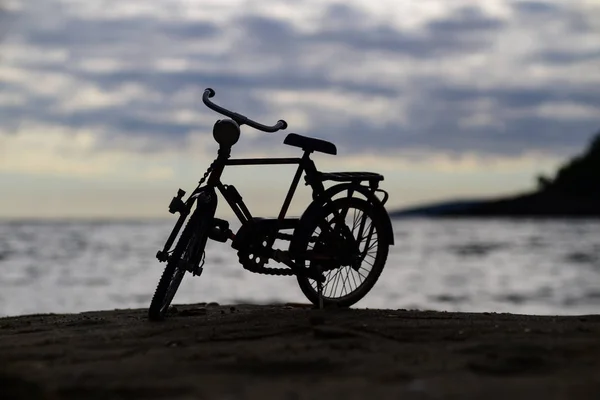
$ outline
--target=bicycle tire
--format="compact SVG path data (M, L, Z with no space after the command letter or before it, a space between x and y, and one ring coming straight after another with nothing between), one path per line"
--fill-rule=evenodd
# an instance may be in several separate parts
M331 276L327 276L323 288L323 307L336 306L342 308L350 307L362 299L374 286L382 272L388 257L390 240L386 236L385 222L373 206L368 202L362 199L353 197L349 198L345 197L334 200L311 216L297 229L301 229L296 249L310 250L311 237L317 242L312 249L324 249L332 246L326 241L320 241L321 234L314 236L316 230L330 224L327 218L333 216L334 210L341 210L345 206L349 210L353 208L360 211L369 218L377 234L377 252L370 270L362 283L349 292L339 297L333 297L326 294L327 284L331 283ZM308 300L315 305L319 305L319 299L316 282L304 275L297 275L297 280L301 290ZM339 265L330 271L346 269L352 276L355 283L356 281L350 266L343 266ZM300 265L306 268L311 267L313 262L302 259L297 259ZM367 258L365 254L361 263ZM359 249L362 242L362 238L359 242ZM354 226L351 230L354 236Z
M150 304L148 311L148 316L149 320L154 321L164 320L167 314L168 309L185 274L186 270L180 268L180 262L182 257L186 254L203 252L208 238L207 219L205 215L202 215L197 208L188 221L162 274Z

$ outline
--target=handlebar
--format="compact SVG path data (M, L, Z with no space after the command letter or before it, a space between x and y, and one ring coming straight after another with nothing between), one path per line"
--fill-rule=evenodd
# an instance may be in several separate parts
M265 132L275 132L279 130L283 130L287 128L287 123L283 120L279 120L275 125L271 126L264 125L250 119L243 115L226 109L210 101L209 99L215 96L215 90L208 88L204 90L203 99L203 103L209 108L234 120L240 125L244 124Z

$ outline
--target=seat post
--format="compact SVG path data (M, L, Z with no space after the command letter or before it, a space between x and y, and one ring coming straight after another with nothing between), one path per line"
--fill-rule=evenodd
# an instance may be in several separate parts
M319 173L313 160L309 156L310 152L306 151L303 159L305 171L305 179L306 185L311 186L312 190L312 197L314 201L317 197L324 192L324 187L322 183L322 179L320 178Z

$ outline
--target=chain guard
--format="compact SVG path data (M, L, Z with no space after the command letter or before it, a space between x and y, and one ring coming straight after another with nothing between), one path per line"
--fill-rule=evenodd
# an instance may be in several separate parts
M281 268L269 267L265 267L269 259L271 250L267 248L266 244L271 243L274 237L267 227L256 221L254 224L242 226L235 236L236 240L232 243L232 247L238 250L238 259L243 268L251 272L268 275L290 276L295 274L293 270L288 267Z
M255 254L246 252L238 251L238 255L239 261L243 268L251 272L256 273L268 275L288 276L295 275L294 271L289 268L285 268L265 267L266 261L262 261L268 259L265 257L256 256ZM260 259L260 262L255 260Z

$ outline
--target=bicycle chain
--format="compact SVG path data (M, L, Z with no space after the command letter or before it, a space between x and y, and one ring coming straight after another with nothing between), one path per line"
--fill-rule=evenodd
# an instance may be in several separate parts
M222 151L220 148L218 151L219 156L215 159L213 161L207 169L203 176L199 182L199 186L200 186L205 182L207 178L214 169L214 165L222 155ZM230 155L227 153L225 153L226 160L230 158Z
M214 165L217 160L216 158L210 165L199 182L199 186L200 186L205 182L207 178L213 170L214 169Z
M243 268L251 272L260 274L269 275L284 276L288 276L295 275L294 271L289 268L265 267L261 265L256 265L253 258L248 257L253 253L238 251L237 253L239 261Z

